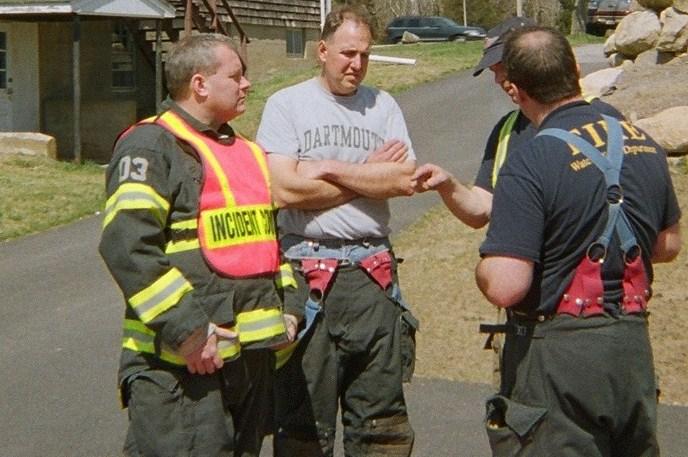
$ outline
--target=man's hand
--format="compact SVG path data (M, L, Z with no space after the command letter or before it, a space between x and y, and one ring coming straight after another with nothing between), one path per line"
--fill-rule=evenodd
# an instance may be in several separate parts
M452 181L452 176L442 168L436 165L429 163L421 165L417 168L412 178L416 183L416 192L425 192L431 190L440 190L441 187Z
M284 314L283 317L286 325L287 335L289 343L292 343L295 339L298 327L298 320L295 315L288 314Z
M274 350L280 350L285 348L291 344L295 341L299 322L296 316L289 314L283 314L283 319L285 323L287 337L287 341L277 345L272 348Z
M319 180L323 179L325 171L324 172L324 167L326 160L306 160L302 161L299 161L296 167L296 171L300 177L313 180Z
M384 143L382 146L371 153L366 160L366 163L385 162L405 162L408 157L408 146L404 143L398 140L391 140Z
M299 161L296 166L296 174L301 178L325 181L347 189L355 195L375 199L386 199L399 196L409 196L414 194L416 184L412 177L415 170L415 161L392 161L368 163L354 163L336 160L315 160L313 161ZM387 151L388 155L382 154L377 156L378 158L384 155L389 158L399 158L406 154L404 151L400 157L398 146L391 144Z
M428 163L418 167L412 177L415 184L415 191L419 193L431 190L436 190L447 208L460 220L471 227L478 229L486 225L490 217L492 202L492 194L488 191L477 186L468 188L462 184L451 174L439 166Z
M190 373L195 374L211 374L223 366L223 361L219 354L217 344L218 335L223 336L227 333L236 337L235 333L228 330L217 327L212 323L207 330L199 329L193 333L184 341L180 347L180 353L185 360Z

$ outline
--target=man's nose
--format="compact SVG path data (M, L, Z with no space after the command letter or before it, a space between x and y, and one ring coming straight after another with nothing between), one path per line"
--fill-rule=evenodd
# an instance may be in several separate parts
M251 82L244 76L242 76L240 87L244 90L248 90L251 86Z

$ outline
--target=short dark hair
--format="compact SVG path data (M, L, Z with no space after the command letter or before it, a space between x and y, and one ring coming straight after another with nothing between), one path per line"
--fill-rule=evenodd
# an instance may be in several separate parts
M508 80L524 91L532 98L541 104L551 104L567 98L577 96L581 93L575 56L567 39L558 31L549 27L531 26L515 30L509 33L506 38L502 63L505 67Z
M345 21L350 20L367 27L373 37L374 32L372 27L370 18L366 10L361 7L347 5L331 11L326 17L323 26L320 38L321 40L325 41L330 38Z
M187 36L175 43L166 60L165 69L166 85L171 98L176 101L187 95L189 83L194 74L199 73L206 75L211 75L215 73L220 64L215 55L215 49L219 46L226 46L239 56L235 45L229 37L221 34L211 33L200 34Z

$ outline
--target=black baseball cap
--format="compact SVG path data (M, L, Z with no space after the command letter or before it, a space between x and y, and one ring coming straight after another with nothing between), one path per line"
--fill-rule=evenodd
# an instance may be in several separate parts
M486 35L485 41L485 45L482 58L474 69L473 76L478 76L484 69L501 62L504 46L504 38L508 32L524 27L536 25L536 22L529 18L523 17L511 17L489 30Z

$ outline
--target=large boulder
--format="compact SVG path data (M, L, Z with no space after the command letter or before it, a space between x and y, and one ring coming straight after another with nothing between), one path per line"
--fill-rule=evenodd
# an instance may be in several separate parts
M55 159L57 156L57 147L55 138L51 136L36 132L0 132L0 154L19 154L48 157Z
M673 8L678 11L684 13L688 14L688 0L674 0L673 4Z
M666 150L669 155L683 155L688 154L688 106L676 106L662 111L648 118L638 120L634 123L646 132Z
M633 57L655 46L661 30L661 24L657 15L651 11L639 11L628 14L619 24L616 29L615 36L615 45L617 50L626 56Z
M634 61L635 65L658 65L664 64L672 60L675 56L673 53L660 51L658 48L653 48L639 54Z
M672 5L674 0L637 0L637 3L641 6L658 12Z
M607 68L588 74L580 81L583 94L587 97L592 96L598 97L612 93L616 87L615 85L617 80L623 71L621 68Z
M616 36L613 32L607 39L604 44L603 51L605 55L606 56L610 56L615 53L618 53L618 49L617 49L615 40Z
M632 64L632 60L631 60L623 55L623 54L616 52L608 56L607 61L608 62L610 67L617 67L622 65L630 61Z
M621 111L627 118L633 121L639 119L648 118L669 107L688 105L688 56L675 58L670 62L663 65L638 65L625 62L622 67L624 71L615 82L616 89L612 94L603 97L603 100L611 104Z
M639 0L632 0L630 5L629 10L630 12L639 11L643 11L648 9L640 4L638 1Z
M668 8L660 13L660 20L662 24L662 28L656 44L657 49L661 51L679 53L686 51L688 47L688 14L684 14L673 8Z

